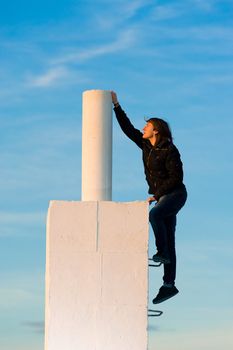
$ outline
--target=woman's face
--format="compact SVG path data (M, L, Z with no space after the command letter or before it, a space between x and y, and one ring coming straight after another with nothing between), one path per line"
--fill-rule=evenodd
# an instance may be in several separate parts
M144 139L148 139L153 138L157 133L158 135L158 131L156 130L151 122L147 122L147 123L142 130L143 130L143 137Z

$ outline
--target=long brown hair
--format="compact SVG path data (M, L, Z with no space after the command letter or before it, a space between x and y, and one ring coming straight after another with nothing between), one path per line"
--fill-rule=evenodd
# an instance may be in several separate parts
M165 120L158 118L149 118L151 119L147 119L146 122L150 122L158 132L157 138L156 145L161 141L168 141L172 142L173 140L172 133L169 125Z

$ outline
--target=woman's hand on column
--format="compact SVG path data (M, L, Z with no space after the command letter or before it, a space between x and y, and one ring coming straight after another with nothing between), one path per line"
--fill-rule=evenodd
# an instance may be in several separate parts
M114 105L118 104L117 94L113 91L111 91L112 101L112 102Z

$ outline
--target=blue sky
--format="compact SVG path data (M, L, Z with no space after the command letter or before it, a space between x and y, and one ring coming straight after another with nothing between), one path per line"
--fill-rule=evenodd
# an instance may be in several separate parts
M43 344L45 243L45 223L49 200L80 200L81 176L81 104L82 92L88 89L100 89L115 90L123 107L136 127L143 128L145 116L159 116L169 121L174 135L174 141L181 152L189 196L187 204L178 216L177 237L178 271L176 283L180 293L177 297L160 305L165 315L150 322L149 332L150 342L149 350L192 350L196 349L229 350L233 347L233 328L232 275L233 261L232 176L233 124L232 120L233 64L233 4L231 0L186 0L182 1L120 0L113 2L105 0L81 1L69 0L32 2L15 0L2 4L0 15L0 137L1 141L0 214L0 261L1 265L0 304L0 348L6 350L43 350ZM113 170L113 200L120 201L143 200L147 198L147 186L144 179L140 150L123 134L114 119ZM152 270L150 274L150 298L154 297L161 283L162 270ZM154 251L152 234L149 253Z

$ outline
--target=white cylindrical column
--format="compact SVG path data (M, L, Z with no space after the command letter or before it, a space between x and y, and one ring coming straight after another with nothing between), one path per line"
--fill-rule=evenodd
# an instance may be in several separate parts
M112 105L111 92L102 90L88 90L83 93L82 120L82 201L99 200L112 200Z

